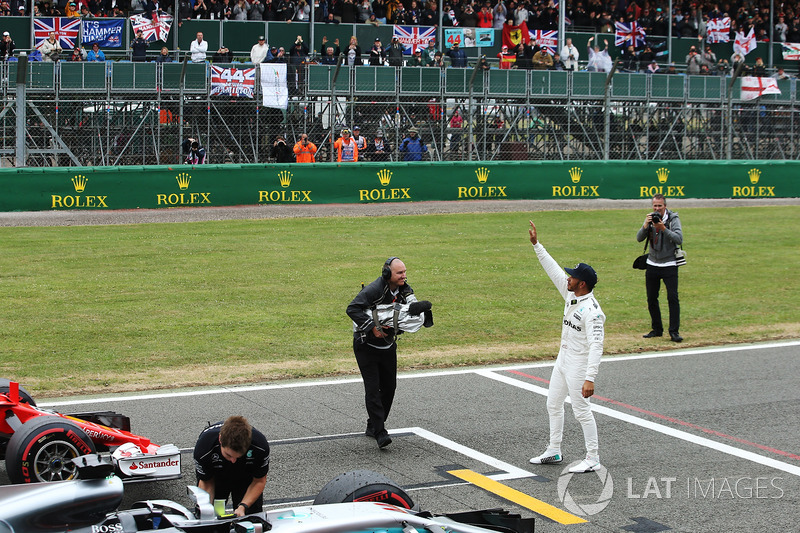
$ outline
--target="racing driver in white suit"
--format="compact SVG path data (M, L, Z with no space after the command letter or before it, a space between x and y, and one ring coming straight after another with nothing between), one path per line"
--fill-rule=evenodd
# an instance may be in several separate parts
M553 369L548 391L547 408L549 416L550 436L549 445L544 453L529 460L534 464L556 464L562 462L561 444L563 435L565 397L570 396L574 416L581 425L585 439L586 455L585 459L569 469L573 473L591 472L600 468L598 434L589 399L594 393L594 382L597 375L603 349L605 316L592 291L597 282L597 275L592 267L580 262L574 269L568 268L562 269L538 241L536 226L531 220L529 233L531 242L542 266L565 300L565 304L560 349Z

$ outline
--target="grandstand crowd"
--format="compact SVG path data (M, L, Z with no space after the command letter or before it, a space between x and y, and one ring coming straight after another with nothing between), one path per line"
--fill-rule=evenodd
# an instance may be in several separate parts
M614 34L614 22L636 22L649 35L667 36L671 23L673 37L704 37L709 21L726 17L731 19L730 29L731 41L738 30L747 34L752 27L758 41L770 41L771 28L776 42L800 42L800 9L796 0L781 1L771 15L769 0L695 1L687 0L674 2L671 15L668 0L567 0L563 2L568 29ZM5 0L0 3L0 16L79 17L123 17L140 14L152 15L161 11L171 14L180 20L193 19L287 21L308 22L312 15L311 5L305 0L178 0L172 3L149 0ZM558 29L558 12L553 0L444 0L442 25L501 29L506 22L518 25L524 22L530 30ZM440 22L439 3L435 0L314 0L314 17L318 23L358 23L436 26Z

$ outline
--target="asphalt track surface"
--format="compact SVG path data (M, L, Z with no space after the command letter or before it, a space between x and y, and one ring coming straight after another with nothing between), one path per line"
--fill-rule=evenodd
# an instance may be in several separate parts
M271 444L271 466L264 498L271 509L311 501L322 486L338 474L355 469L375 470L397 481L423 509L439 512L501 507L536 517L537 532L656 531L726 532L796 531L800 516L800 450L796 436L800 421L800 341L684 350L603 358L593 404L598 424L604 473L563 476L565 466L583 457L582 433L567 404L563 465L530 465L527 460L544 449L549 431L544 398L553 362L401 374L395 406L387 423L395 441L383 451L364 432L363 387L359 379L278 382L239 387L163 391L131 395L65 398L40 404L64 413L92 410L115 410L131 417L133 431L161 444L173 443L182 449L184 480L128 485L123 508L140 499L168 498L189 505L184 485L194 482L191 448L204 425L240 413L266 434ZM452 472L467 470L496 481L490 490L456 477ZM583 518L587 523L566 525L553 519L566 517ZM0 468L0 481L7 482L5 470Z

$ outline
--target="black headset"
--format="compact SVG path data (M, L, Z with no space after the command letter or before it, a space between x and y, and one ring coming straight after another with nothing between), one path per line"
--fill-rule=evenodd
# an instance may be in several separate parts
M382 270L381 276L384 280L388 281L391 276L391 270L390 266L393 261L400 258L393 256L388 258L384 264Z

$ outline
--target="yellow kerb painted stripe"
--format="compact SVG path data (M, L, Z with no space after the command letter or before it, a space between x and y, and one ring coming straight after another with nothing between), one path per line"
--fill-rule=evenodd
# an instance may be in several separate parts
M586 520L543 502L530 496L468 469L448 471L449 473L461 479L508 500L541 515L551 519L561 524L571 524L588 523Z

